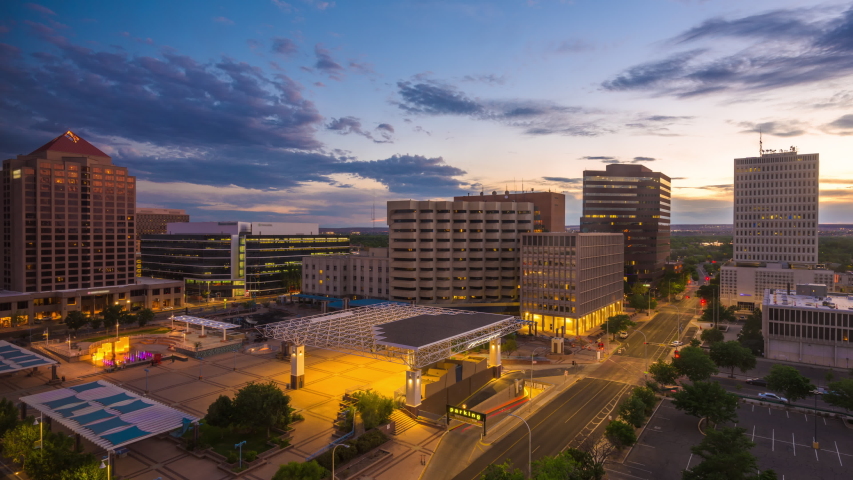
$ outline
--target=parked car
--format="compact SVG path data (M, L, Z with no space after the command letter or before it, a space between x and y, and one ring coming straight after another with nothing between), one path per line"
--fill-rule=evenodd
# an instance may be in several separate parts
M818 395L822 395L830 393L825 387L817 387L816 389L812 390L812 394Z
M758 397L765 400L784 403L788 403L787 399L776 394L768 392L760 393L759 392Z
M679 385L665 385L661 387L662 392L676 393L684 389Z
M748 378L745 383L758 386L767 386L767 381L762 378Z
M671 342L670 347L678 347L683 346L683 342L678 340L676 340Z
M626 331L623 331L619 332L619 337L620 339L624 339L628 338L628 332Z

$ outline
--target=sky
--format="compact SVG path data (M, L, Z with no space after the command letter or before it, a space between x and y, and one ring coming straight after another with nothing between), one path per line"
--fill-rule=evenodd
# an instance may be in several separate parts
M603 170L610 163L639 163L673 178L672 224L732 223L733 159L758 155L760 130L765 148L820 154L820 223L853 223L853 2L707 0L437 1L200 0L129 2L91 0L83 2L5 0L0 17L0 159L30 152L68 129L89 140L138 177L138 206L186 209L193 220L311 222L326 227L371 226L385 226L385 201L399 199L433 200L505 189L566 192L568 225L579 224L583 170Z

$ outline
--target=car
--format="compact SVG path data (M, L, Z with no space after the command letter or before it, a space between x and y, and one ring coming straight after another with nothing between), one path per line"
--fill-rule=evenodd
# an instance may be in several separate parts
M665 385L661 387L662 391L671 393L675 393L680 391L684 389L679 385Z
M678 347L683 346L683 342L678 340L676 340L671 342L670 347Z
M768 392L758 393L758 397L765 400L777 402L788 403L787 399L773 393Z
M625 339L629 336L627 331L622 331L620 332L619 333L619 338L621 339Z
M817 387L816 389L812 390L812 394L818 395L822 395L830 393L825 387Z
M762 378L748 378L745 383L758 386L767 386L767 381Z

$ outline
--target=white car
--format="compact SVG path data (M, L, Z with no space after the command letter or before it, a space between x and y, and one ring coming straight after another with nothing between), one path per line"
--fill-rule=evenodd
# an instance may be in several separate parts
M812 390L812 392L810 393L817 395L822 395L827 394L830 392L824 387L817 387L816 389Z
M773 393L763 392L765 393L760 393L758 394L759 398L770 401L782 402L783 403L788 403L788 400L785 398L780 396Z
M629 337L628 332L624 331L620 331L618 335L620 339L625 339Z
M683 342L682 341L674 340L676 341L672 341L670 345L672 347L678 347L683 346Z

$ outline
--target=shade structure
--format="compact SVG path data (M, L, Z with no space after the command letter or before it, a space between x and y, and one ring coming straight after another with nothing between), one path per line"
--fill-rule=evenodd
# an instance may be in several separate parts
M173 320L185 323L223 330L238 328L241 326L235 324L206 319L187 315L173 316Z
M185 422L196 423L198 418L150 399L142 397L133 392L124 389L104 380L94 382L23 397L20 400L102 448L111 451L128 444L182 427Z
M34 367L57 364L58 362L3 340L0 340L0 373L10 373Z

